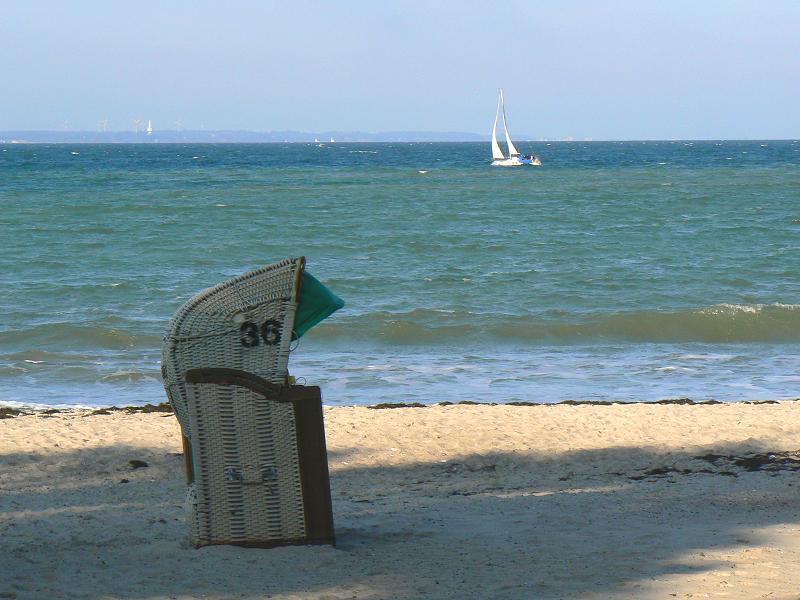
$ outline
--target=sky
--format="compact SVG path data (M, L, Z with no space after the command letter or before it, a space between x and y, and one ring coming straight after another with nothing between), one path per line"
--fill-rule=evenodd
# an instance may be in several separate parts
M510 128L517 139L759 139L800 137L800 0L672 0L668 2L566 0L555 2L505 0L501 3L468 0L297 2L243 1L27 1L0 4L0 130L134 130L151 119L155 129L214 129L326 131L451 131L490 134L499 86L504 87Z

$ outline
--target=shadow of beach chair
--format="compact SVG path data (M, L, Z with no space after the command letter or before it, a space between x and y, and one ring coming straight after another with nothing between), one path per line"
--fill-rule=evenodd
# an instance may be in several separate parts
M289 385L288 360L293 337L297 335L298 306L304 284L325 288L304 271L305 258L296 258L269 265L224 282L191 298L173 315L162 349L162 374L166 391L182 430L188 487L186 506L191 541L196 545L229 544L264 547L289 544L334 543L334 533L320 391L318 387ZM313 325L342 304L324 314L317 309L312 316Z

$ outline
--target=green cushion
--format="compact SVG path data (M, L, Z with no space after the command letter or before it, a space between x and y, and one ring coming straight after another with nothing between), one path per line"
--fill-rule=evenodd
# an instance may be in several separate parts
M304 272L300 292L300 300L295 317L294 334L299 338L317 324L344 306L344 301L337 296L308 272Z

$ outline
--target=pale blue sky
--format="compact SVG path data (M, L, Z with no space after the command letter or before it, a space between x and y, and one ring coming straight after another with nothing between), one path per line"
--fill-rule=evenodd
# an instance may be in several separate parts
M103 118L112 130L134 129L134 119L152 119L156 129L174 129L179 120L184 129L422 131L460 131L488 134L494 115L497 86L505 87L511 128L517 137L618 139L721 138L800 138L800 1L673 0L669 2L613 1L395 2L384 1L298 2L233 1L111 2L20 1L0 5L0 129L98 129Z

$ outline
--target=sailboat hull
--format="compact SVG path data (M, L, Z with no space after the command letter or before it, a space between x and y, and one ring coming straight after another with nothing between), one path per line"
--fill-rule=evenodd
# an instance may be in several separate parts
M539 158L529 159L521 159L517 157L513 157L507 159L499 160L495 160L491 162L491 166L541 166L541 162Z

